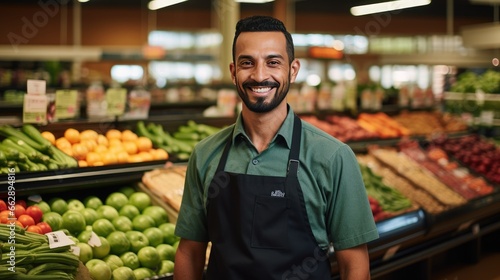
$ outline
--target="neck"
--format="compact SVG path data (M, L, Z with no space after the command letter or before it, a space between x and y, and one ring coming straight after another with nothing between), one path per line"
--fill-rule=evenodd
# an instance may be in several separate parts
M249 137L256 149L260 153L266 149L276 134L286 118L287 114L287 107L286 102L284 102L273 110L267 113L255 113L249 110L245 107L243 107L242 114L245 131Z

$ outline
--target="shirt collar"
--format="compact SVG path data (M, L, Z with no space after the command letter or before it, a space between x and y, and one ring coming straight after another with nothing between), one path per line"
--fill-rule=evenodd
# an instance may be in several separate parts
M294 122L294 113L292 108L288 104L287 106L288 112L285 120L275 136L271 142L275 142L278 137L282 138L290 150L291 146L292 138ZM249 140L249 138L244 129L242 116L239 112L235 125L234 131L232 137L233 145L237 138L243 137Z

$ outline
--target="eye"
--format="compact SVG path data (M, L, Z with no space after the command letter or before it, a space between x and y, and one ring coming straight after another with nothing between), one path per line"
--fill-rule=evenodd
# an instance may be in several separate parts
M253 65L253 62L249 60L243 60L245 61L240 61L239 65L242 67L247 68Z
M276 60L272 60L268 62L268 65L273 66L277 66L281 64L280 61Z

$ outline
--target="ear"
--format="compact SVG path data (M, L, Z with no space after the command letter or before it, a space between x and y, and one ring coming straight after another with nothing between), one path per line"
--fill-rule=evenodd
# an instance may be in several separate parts
M231 78L234 85L236 85L236 81L235 76L236 74L236 70L234 62L231 62L229 66L229 69L231 74Z
M298 73L300 69L300 62L298 59L294 59L291 64L290 67L290 83L294 83L298 74Z

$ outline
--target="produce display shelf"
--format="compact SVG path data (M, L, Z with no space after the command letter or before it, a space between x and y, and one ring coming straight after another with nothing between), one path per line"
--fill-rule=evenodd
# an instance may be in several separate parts
M73 168L50 171L30 172L23 172L15 174L15 182L14 184L16 195L29 195L34 193L63 192L73 191L79 189L86 189L121 183L129 183L141 181L144 172L164 166L165 161L149 161L151 162L132 163L120 165L101 166L95 167ZM0 185L4 186L8 186L8 177L5 173L1 178ZM3 192L0 192L1 197Z

